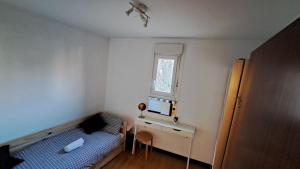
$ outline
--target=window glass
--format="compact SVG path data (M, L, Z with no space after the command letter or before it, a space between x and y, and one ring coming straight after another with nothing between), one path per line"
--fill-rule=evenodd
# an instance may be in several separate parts
M174 79L173 74L175 61L176 60L172 59L159 58L157 62L156 78L154 82L154 90L158 92L171 93L172 87L173 77Z

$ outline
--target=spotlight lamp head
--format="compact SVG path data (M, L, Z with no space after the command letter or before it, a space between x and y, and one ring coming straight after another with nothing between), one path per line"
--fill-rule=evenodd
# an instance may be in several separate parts
M145 21L146 20L145 16L141 13L140 12L140 17L142 21Z
M127 16L128 16L133 12L134 8L135 7L131 7L130 9L126 11Z
M148 17L145 21L144 26L145 27L149 26L148 25Z

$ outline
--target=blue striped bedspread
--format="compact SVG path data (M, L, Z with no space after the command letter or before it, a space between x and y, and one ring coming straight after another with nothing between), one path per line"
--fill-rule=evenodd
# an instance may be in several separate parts
M103 157L119 145L121 141L121 135L115 135L102 131L95 132L90 135L85 134L81 129L77 128L78 129L73 129L52 137L45 139L34 144L24 150L19 152L14 156L25 160L24 162L15 167L15 169L82 169L89 168L98 161L103 159ZM85 140L84 145L68 153L64 153L63 149L65 146L81 137Z

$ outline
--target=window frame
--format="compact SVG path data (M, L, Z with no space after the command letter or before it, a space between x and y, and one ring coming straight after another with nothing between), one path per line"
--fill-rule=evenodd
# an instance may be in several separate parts
M175 101L177 93L179 76L180 71L180 67L181 55L171 55L159 54L155 53L154 56L153 68L152 73L151 87L150 96L155 97L157 97L165 99L169 99ZM157 74L158 60L160 59L174 59L173 73L172 76L171 93L170 93L155 91L155 82Z

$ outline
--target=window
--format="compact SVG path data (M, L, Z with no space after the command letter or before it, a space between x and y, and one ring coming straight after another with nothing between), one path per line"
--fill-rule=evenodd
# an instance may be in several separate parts
M151 96L169 99L174 100L176 100L176 93L178 85L178 77L179 67L181 52L177 54L173 52L164 52L166 48L165 46L161 47L162 46L159 46L160 52L156 52L154 58L153 75L151 91ZM157 46L156 49L158 48Z

